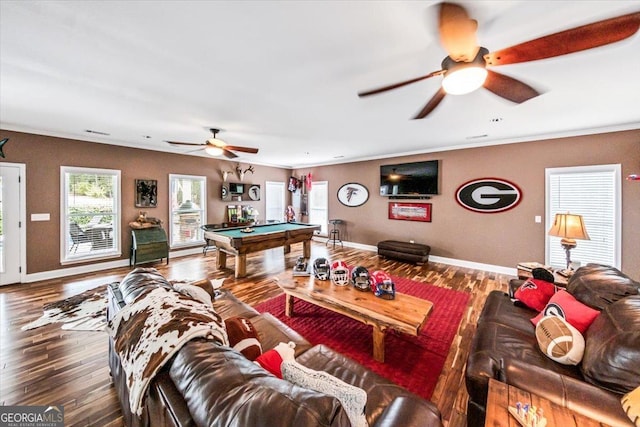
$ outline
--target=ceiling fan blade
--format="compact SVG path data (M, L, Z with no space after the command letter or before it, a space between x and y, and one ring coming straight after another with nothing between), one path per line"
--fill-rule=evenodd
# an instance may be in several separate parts
M640 26L640 12L629 14L593 23L549 35L490 53L484 57L488 65L501 65L531 61L564 55L605 45L619 41L629 37L637 32Z
M223 148L228 150L244 152L253 154L257 154L259 150L260 149L255 148L238 146L225 145Z
M169 141L164 141L166 142L175 145L195 146L205 146L208 144L200 144L183 142Z
M511 77L495 72L491 70L487 70L488 74L484 84L484 87L495 94L501 97L516 103L521 103L541 94L528 85Z
M440 4L439 23L439 31L441 43L451 59L457 62L471 62L476 56L480 47L477 42L476 33L478 25L476 20L470 19L466 9L459 5L445 2Z
M433 111L439 104L447 93L445 91L441 86L438 91L429 101L425 106L413 119L421 119L425 117Z
M445 70L439 70L430 73L426 75L405 81L383 87L376 89L368 91L358 93L358 97L362 97L377 94L383 92L394 89L413 83L435 76L443 74Z
M222 148L224 156L230 159L232 159L238 157L235 153L232 152L225 148Z

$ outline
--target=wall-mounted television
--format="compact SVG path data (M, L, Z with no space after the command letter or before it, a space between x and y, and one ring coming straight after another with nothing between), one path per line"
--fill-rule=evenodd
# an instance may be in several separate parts
M439 160L430 160L417 162L385 165L380 165L380 195L383 196L409 198L418 198L438 194Z
M232 194L243 194L244 192L244 184L238 183L229 183L229 193Z

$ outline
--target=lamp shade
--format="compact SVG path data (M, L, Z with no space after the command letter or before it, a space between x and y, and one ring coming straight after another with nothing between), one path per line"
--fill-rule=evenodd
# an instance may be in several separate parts
M555 215L554 222L548 233L549 235L569 239L591 240L586 230L582 215L575 215L567 213L559 213Z
M457 69L448 71L447 72L442 82L442 86L448 94L460 95L469 93L481 87L484 83L488 74L486 69L482 67L472 66L462 67Z

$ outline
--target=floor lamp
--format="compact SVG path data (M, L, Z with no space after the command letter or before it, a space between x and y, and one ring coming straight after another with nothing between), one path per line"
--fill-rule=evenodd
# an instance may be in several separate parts
M575 239L586 240L591 240L585 228L583 217L581 215L565 214L559 213L555 215L554 223L548 233L550 236L561 237L561 246L566 250L566 268L565 273L569 273L571 263L570 256L570 252L577 244Z

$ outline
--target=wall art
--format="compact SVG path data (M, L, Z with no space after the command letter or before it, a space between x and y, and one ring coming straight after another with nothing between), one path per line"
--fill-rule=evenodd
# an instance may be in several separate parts
M337 198L343 205L351 207L355 207L363 205L368 199L369 195L368 191L366 187L360 184L356 183L347 183L340 187L337 193Z
M157 207L157 180L152 180L136 179L135 182L136 188L136 192L135 207Z
M431 222L432 216L432 203L415 203L393 202L389 202L388 207L388 219L414 221L427 222Z

